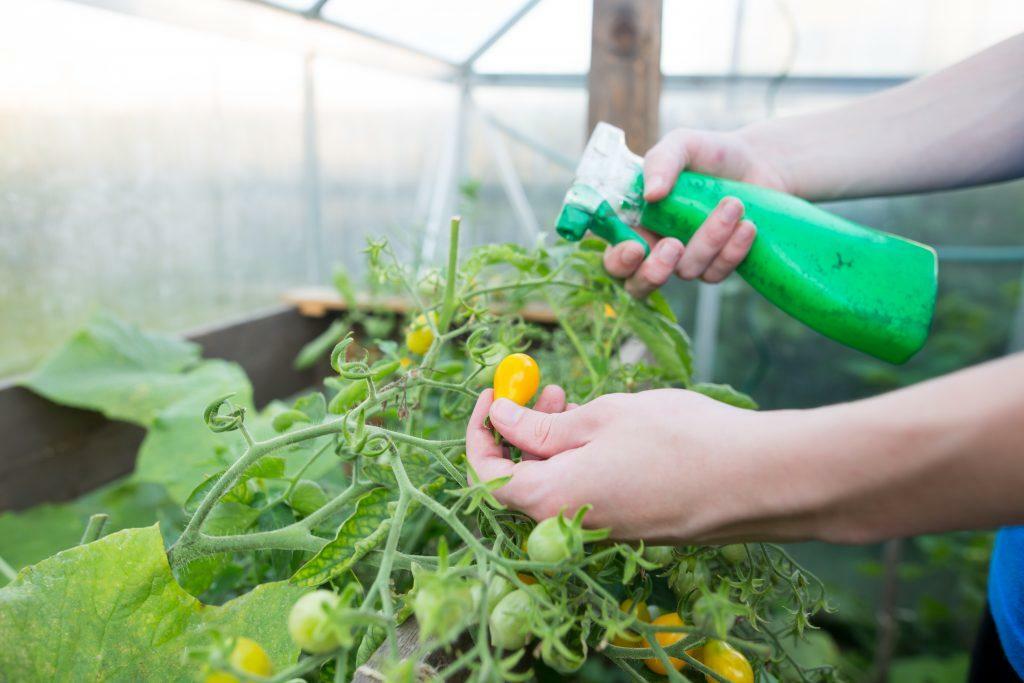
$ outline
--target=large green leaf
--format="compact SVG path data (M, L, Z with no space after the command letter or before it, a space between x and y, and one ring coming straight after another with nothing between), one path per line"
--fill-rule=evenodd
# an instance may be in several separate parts
M215 381L220 370L200 361L200 351L198 345L169 336L146 333L107 314L97 314L24 382L25 386L58 403L99 411L112 418L148 425L160 410L201 387Z
M159 530L153 527L120 531L88 545L75 547L21 571L15 580L0 591L0 669L7 680L112 681L195 681L196 665L185 660L185 651L205 645L211 628L226 636L245 636L259 642L279 670L296 661L298 651L286 633L287 612L303 590L282 582L262 585L220 607L202 605L175 583L169 568Z
M0 556L16 569L35 563L61 550L77 545L90 515L101 512L110 515L104 533L132 527L148 526L159 520L169 525L181 521L181 508L169 498L164 488L154 484L142 484L126 478L109 484L78 499L64 503L39 505L25 511L0 513Z
M388 510L388 503L395 497L389 489L381 487L371 490L360 498L353 513L339 528L335 539L330 542L300 568L291 578L292 583L305 586L316 586L326 582L350 569L355 563L382 542L387 533L392 515Z

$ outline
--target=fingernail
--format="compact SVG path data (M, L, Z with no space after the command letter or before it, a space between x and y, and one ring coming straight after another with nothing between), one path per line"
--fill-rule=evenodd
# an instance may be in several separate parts
M490 412L493 421L508 425L514 425L519 421L526 409L508 399L503 398L497 400L492 406Z
M659 245L656 255L657 260L666 265L674 266L678 260L681 245L673 240L666 240Z
M739 200L731 197L727 197L722 202L722 217L729 222L736 222L741 217L743 210L743 205Z
M644 249L638 244L630 243L624 248L622 256L623 263L627 266L636 266L643 260L644 254Z

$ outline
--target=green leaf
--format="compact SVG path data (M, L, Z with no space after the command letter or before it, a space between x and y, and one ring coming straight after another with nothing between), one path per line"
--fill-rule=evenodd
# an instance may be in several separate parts
M629 306L625 324L645 345L654 357L660 370L667 376L685 385L689 384L692 373L692 358L689 338L680 327L656 311L642 304Z
M148 426L164 408L203 389L208 399L238 389L236 378L244 375L237 366L220 361L201 361L198 345L168 336L145 333L104 313L93 318L24 382L25 386L55 402L101 412L109 417ZM242 388L246 395L252 394L246 379Z
M344 337L347 330L347 324L342 320L336 320L323 332L303 347L296 356L293 364L296 369L303 370L312 366L316 361L327 353Z
M353 513L339 528L336 537L301 567L291 578L292 583L304 586L315 586L325 583L350 569L355 563L383 541L390 526L391 514L388 509L388 504L394 497L390 490L382 487L373 489L360 498Z
M294 404L294 408L306 415L311 423L316 424L323 422L327 413L327 406L325 397L319 392L314 392L298 398Z
M758 404L748 395L735 389L731 386L726 384L702 383L692 385L689 389L701 393L716 400L736 407L753 410L758 409Z
M673 323L678 323L678 319L664 295L660 290L656 290L647 297L647 304L657 312Z
M130 680L195 681L196 664L185 659L184 652L207 645L211 628L226 636L245 636L261 644L279 671L297 660L298 651L286 632L287 613L303 591L285 583L268 583L219 607L202 605L175 583L169 568L159 530L156 526L117 532L85 546L77 546L21 571L15 580L0 591L0 669L9 680L125 681Z
M244 475L246 479L250 478L273 479L281 479L285 478L286 472L286 462L284 458L277 456L264 456L258 460L246 469Z
M181 522L181 511L178 505L170 499L165 488L158 485L135 482L128 478L123 478L67 503L39 505L25 511L0 513L0 556L17 569L35 563L60 551L77 545L90 514L102 512L111 516L105 529L109 533L130 527L147 526L159 520L166 520L168 528Z

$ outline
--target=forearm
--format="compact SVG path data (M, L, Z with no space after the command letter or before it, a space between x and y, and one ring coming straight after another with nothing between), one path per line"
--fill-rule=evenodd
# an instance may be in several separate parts
M857 543L923 533L965 529L985 529L1024 521L1024 356L1019 354L871 399L810 411L794 411L785 418L799 420L804 431L779 457L774 469L784 480L786 493L774 514L787 537Z
M760 153L773 161L785 178L790 191L811 201L931 191L994 182L1024 176L1024 33L996 45L968 59L939 72L833 110L757 123L741 131L741 135Z

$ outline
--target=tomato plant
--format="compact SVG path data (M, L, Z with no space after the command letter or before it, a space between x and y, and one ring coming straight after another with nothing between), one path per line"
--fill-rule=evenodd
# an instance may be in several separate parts
M690 389L745 408L752 400L727 386L693 383L689 340L661 297L636 302L603 268L599 243L534 248L490 244L458 257L458 223L453 223L446 269L410 268L385 241L372 241L367 250L371 291L404 294L413 308L402 321L390 314L353 311L302 352L304 364L329 351L333 373L319 390L259 412L245 393L230 395L216 382L193 381L205 392L203 403L152 423L156 439L177 428L174 467L159 470L172 484L182 522L166 533L168 562L180 584L211 601L243 600L242 608L258 612L263 642L279 664L272 680L346 681L369 668L378 679L414 678L418 663L441 649L459 653L454 663L436 673L441 680L458 676L476 681L522 680L540 663L566 676L598 657L635 679L657 672L679 683L681 670L720 682L728 680L714 667L743 658L752 672L780 680L819 681L834 676L828 667L804 668L786 653L786 636L802 634L827 603L822 587L777 545L648 547L609 541L605 530L583 528L586 505L568 519L560 515L538 523L499 504L492 494L504 481L478 481L465 457L465 425L479 392L493 384L497 394L525 405L539 389L540 377L564 387L569 400L580 404L603 394L670 386ZM618 350L630 337L642 340L654 361L625 362ZM552 325L526 321L519 312L536 303L552 308ZM221 615L215 625L229 637L242 635ZM408 621L417 625L413 645L398 632ZM179 392L186 383L177 375L165 384ZM199 361L190 358L166 364L187 369ZM210 431L195 437L199 414ZM126 413L138 408L128 399L116 407ZM78 549L86 557L101 540ZM663 616L650 620L655 605Z

